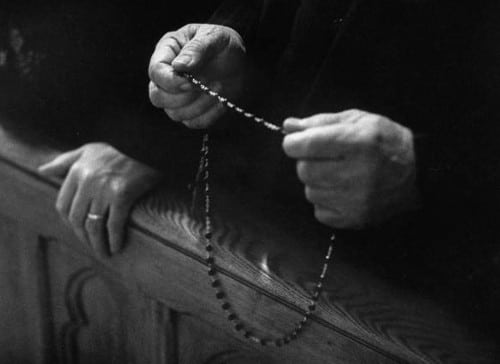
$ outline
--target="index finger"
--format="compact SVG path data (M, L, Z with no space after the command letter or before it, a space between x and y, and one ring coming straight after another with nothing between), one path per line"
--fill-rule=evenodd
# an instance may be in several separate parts
M283 148L285 152L289 157L297 159L337 159L342 157L353 148L349 131L344 124L331 124L333 125L320 126L307 129L301 131L286 135L283 141Z
M291 117L286 119L283 125L284 131L287 133L291 133L305 130L311 128L341 123L352 123L358 119L366 113L360 110L352 109L334 113L324 113L316 114L306 118L297 118Z

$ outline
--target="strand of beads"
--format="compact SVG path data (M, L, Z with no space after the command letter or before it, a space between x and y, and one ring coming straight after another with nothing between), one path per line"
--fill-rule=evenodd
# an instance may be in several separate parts
M332 234L329 247L324 260L320 276L310 299L310 303L304 313L302 319L295 324L293 329L279 338L273 339L261 337L256 334L243 323L233 309L231 305L227 300L227 296L222 287L216 265L214 253L214 246L212 242L213 236L211 214L212 216L209 176L209 134L205 133L203 139L200 164L203 168L202 172L204 188L204 214L205 222L204 231L205 249L207 254L206 258L206 262L208 266L208 274L211 281L211 285L215 291L215 296L221 303L221 308L225 313L228 321L232 323L234 330L242 333L244 337L255 343L265 346L272 345L279 347L288 344L297 338L304 328L315 309L321 293L324 281L332 255L335 236Z
M197 87L203 92L217 99L220 103L224 105L230 109L250 120L262 125L268 129L272 131L278 132L282 132L282 128L268 121L263 118L257 116L236 105L218 93L212 90L207 86L197 79L191 74L187 73L181 73L181 76L187 78L191 83Z

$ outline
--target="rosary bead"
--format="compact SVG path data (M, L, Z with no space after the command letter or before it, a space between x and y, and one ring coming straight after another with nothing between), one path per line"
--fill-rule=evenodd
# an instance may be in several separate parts
M328 263L331 258L333 249L333 242L336 238L333 233L330 237L331 243L326 254L321 274L311 297L311 303L301 319L291 333L284 335L281 339L271 340L256 337L239 322L237 315L230 311L231 305L226 301L222 301L221 308L228 313L227 319L233 322L234 330L243 332L244 337L264 346L271 344L280 347L285 344L289 344L291 340L295 340L316 308L316 303L319 299L323 283L328 267ZM215 248L211 243L212 236L211 223L211 204L209 179L210 175L209 170L209 134L205 133L203 137L203 142L201 150L200 167L197 177L197 182L203 179L205 223L205 249L208 253L208 257L205 259L208 266L208 274L211 278L211 283L212 287L216 288L216 298L220 300L224 299L226 295L220 287L220 283L215 265L215 259L212 252ZM190 74L186 73L180 73L185 77L194 85L204 92L217 100L228 108L255 122L272 131L285 134L283 128L251 113L236 105L214 91Z

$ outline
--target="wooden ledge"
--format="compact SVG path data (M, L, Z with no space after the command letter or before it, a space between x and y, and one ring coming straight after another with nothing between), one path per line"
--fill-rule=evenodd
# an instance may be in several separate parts
M310 325L296 342L284 348L262 348L248 342L231 329L209 284L203 243L200 238L202 226L191 214L189 193L161 188L138 203L133 212L129 226L128 241L123 252L109 259L99 260L63 225L53 207L59 183L38 175L35 168L60 153L48 147L29 145L0 128L0 213L27 224L55 242L67 245L74 254L90 256L101 269L129 289L158 301L180 312L186 312L225 332L246 350L258 352L284 362L393 363L451 362L456 363L493 363L499 360L494 341L471 336L443 307L408 292L404 292L363 270L351 266L335 255L320 302ZM303 237L275 224L252 205L234 201L230 196L221 196L214 235L217 262L228 298L241 319L259 332L274 336L291 329L309 303L307 297L319 275L324 251L310 246L321 246L321 242L304 242Z

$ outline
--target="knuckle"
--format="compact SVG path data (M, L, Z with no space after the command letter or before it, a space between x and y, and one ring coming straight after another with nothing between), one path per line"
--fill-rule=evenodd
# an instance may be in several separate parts
M125 178L119 177L120 178L115 178L110 181L109 183L109 187L115 199L120 200L126 199L129 197L131 190L129 181Z
M182 50L182 54L192 55L199 52L200 50L206 46L204 38L193 38Z
M307 200L314 203L316 199L316 194L312 188L308 186L306 186L305 189L305 196Z
M314 211L314 215L317 220L322 223L326 225L332 226L336 226L336 221L335 217L333 213L325 209L315 207Z
M170 31L166 33L165 33L163 37L162 37L160 42L163 42L173 38L174 40L178 35L178 31Z
M371 150L379 148L382 143L384 139L384 123L382 118L377 116L372 116L369 120L364 128L362 135L362 141L364 146Z
M159 90L156 85L152 82L150 82L149 85L149 98L154 107L160 108L162 106L161 103L161 95Z
M155 82L158 80L162 66L159 62L152 62L149 64L148 71L148 75L151 81Z
M93 175L93 171L90 167L84 166L78 163L75 163L71 169L71 173L74 173L79 181L84 182L86 182L92 179Z
M292 156L293 155L294 147L293 139L291 138L288 135L284 137L282 143L282 148L284 151L288 156Z
M310 162L302 161L298 161L297 164L297 173L299 180L300 180L304 183L313 183L315 180L315 176L314 169L311 163Z

